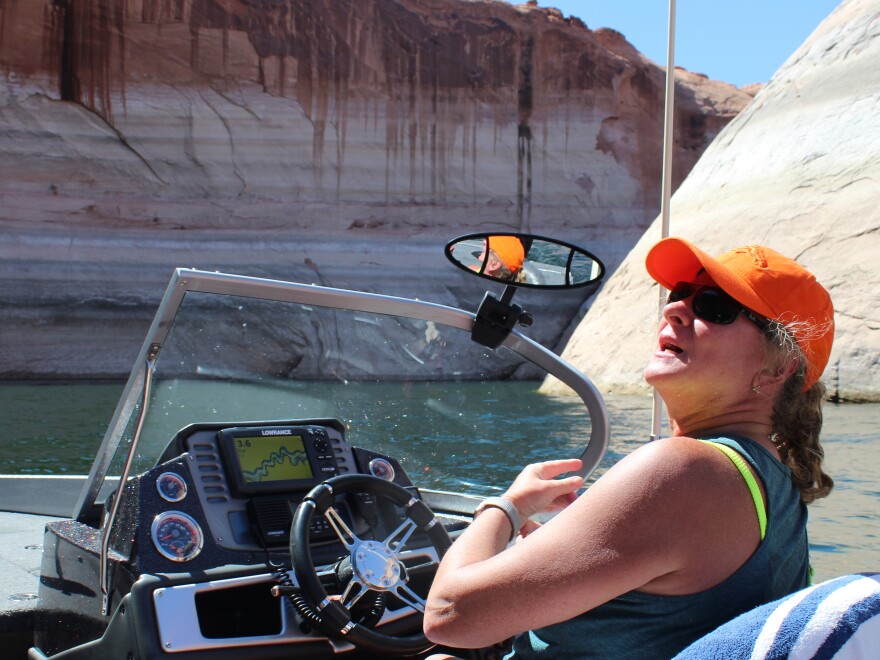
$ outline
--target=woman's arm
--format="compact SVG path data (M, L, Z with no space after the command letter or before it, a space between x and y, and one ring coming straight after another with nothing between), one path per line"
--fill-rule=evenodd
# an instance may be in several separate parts
M452 546L440 566L427 601L424 629L430 640L460 648L484 647L523 631L566 620L636 588L657 593L693 593L721 581L739 567L757 547L758 535L753 505L740 476L721 452L689 438L671 438L650 443L619 462L569 507L579 479L556 480L552 477L575 468L571 461L553 461L527 467L505 494L517 507L524 520L538 511L564 508L555 518L509 547L510 523L501 509L487 508Z

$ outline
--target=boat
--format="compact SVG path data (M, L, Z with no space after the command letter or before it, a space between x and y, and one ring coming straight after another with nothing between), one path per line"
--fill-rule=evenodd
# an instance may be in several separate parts
M87 476L0 476L0 523L4 532L4 585L19 599L5 603L0 628L5 657L79 658L304 658L418 656L433 652L420 627L424 601L438 562L451 541L466 528L480 499L456 473L467 460L445 455L436 416L453 419L458 437L477 446L482 437L511 437L510 449L552 453L551 436L515 442L516 420L492 417L491 382L525 363L566 383L581 401L590 426L567 451L583 459L582 476L592 473L609 447L608 415L601 395L586 376L523 333L534 318L512 299L520 288L552 290L596 285L605 274L601 260L580 246L532 234L504 235L523 247L517 282L489 274L486 260L497 235L473 234L449 242L444 250L451 263L491 287L477 310L470 311L417 300L298 283L181 268L174 271ZM438 392L436 383L457 383L455 398ZM439 472L446 482L462 484L458 489L436 487ZM38 576L31 570L40 552Z

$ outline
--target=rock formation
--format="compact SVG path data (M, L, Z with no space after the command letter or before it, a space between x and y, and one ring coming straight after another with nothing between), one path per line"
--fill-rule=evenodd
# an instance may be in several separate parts
M715 255L745 243L765 244L804 263L830 291L835 307L835 345L823 379L833 400L880 400L880 312L877 305L880 286L880 205L877 194L880 167L880 0L846 0L827 18L757 95L753 104L728 125L703 156L671 200L671 234L687 238ZM653 347L657 315L658 290L644 271L646 250L660 237L659 221L654 223L598 294L563 355L593 378L602 390L647 391L640 375ZM554 391L559 383L545 383L545 389Z
M612 30L594 30L556 10L494 1L416 0L0 0L0 303L4 308L0 377L120 376L128 371L172 267L190 266L416 296L449 304L478 302L483 289L448 267L440 254L443 241L470 230L500 228L551 234L583 244L616 266L659 209L664 73ZM674 180L679 183L722 127L752 99L732 86L679 71ZM583 301L581 294L534 299L537 339L552 343Z

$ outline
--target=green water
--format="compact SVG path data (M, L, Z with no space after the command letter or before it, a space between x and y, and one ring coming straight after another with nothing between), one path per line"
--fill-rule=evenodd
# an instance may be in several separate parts
M582 405L565 398L546 398L535 393L536 383L504 382L461 389L461 385L418 384L414 387L431 388L431 400L436 402L426 421L424 408L409 410L398 389L370 384L350 400L356 413L344 418L351 443L406 458L402 463L417 483L428 487L488 494L504 487L525 463L542 459L548 445L533 441L553 434L555 451L574 456L584 444L589 422ZM826 470L836 481L831 496L810 506L810 540L817 581L843 573L880 569L880 424L880 404L825 405ZM6 425L0 447L0 474L87 474L122 389L122 383L103 384L0 384L0 417ZM612 423L610 448L596 476L645 441L650 431L651 401L646 397L609 396L606 400ZM370 401L395 397L395 419L371 419ZM495 431L493 438L480 433L482 415ZM469 427L463 432L462 414ZM423 402L423 394L412 398Z
M88 474L96 451L101 442L122 390L123 383L62 385L56 384L34 385L1 383L0 388L0 418L5 426L4 438L0 442L0 474Z

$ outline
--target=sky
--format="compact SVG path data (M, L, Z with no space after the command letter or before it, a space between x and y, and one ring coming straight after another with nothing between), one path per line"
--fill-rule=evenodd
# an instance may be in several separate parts
M713 79L731 83L739 87L753 83L766 83L776 71L834 9L841 4L840 0L676 0L675 64L695 73L703 73ZM669 6L669 0L539 0L540 7L557 7L566 16L575 16L584 21L589 28L610 27L620 32L644 55L661 65L666 65ZM514 0L515 5L526 0Z

